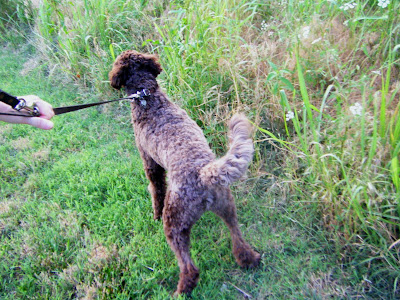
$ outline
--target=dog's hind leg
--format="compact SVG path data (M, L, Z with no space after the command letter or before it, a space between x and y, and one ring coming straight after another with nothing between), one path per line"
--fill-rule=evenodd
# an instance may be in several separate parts
M238 223L236 211L236 208L233 197L229 189L227 189L219 193L218 198L212 210L215 214L222 218L228 227L230 231L232 239L232 250L238 264L242 267L248 268L252 267L256 267L259 263L261 258L259 253L253 250L249 244L243 239Z
M197 284L199 276L199 272L190 255L190 234L191 228L198 218L196 214L191 214L180 200L178 195L173 192L168 191L165 201L165 206L163 216L164 231L169 245L174 252L178 261L180 272L178 285L174 295L183 294L190 294Z
M166 193L166 174L164 169L159 165L151 158L145 154L141 153L142 158L145 172L146 176L150 182L148 186L148 189L151 195L152 200L152 204L154 215L155 220L161 218L164 205L164 201Z

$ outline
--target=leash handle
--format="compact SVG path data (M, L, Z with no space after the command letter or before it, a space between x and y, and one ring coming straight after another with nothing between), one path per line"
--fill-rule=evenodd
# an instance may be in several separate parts
M23 110L27 112L29 114L27 115L23 114L1 113L3 115L11 115L18 116L31 117L35 117L40 116L40 112L38 107L34 104L32 106L28 106L26 100L22 98L18 98L15 96L13 96L0 89L0 101L11 106L14 110L19 111Z
M22 103L17 97L11 95L0 89L0 101L12 107L13 109L18 110L22 108L21 106L24 102L26 104L25 100L24 99Z

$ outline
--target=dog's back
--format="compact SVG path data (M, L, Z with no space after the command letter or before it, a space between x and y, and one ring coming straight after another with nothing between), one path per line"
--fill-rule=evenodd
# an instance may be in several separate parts
M242 114L235 114L231 119L229 123L228 135L230 147L226 155L218 159L215 158L202 131L198 125L188 116L186 112L174 104L165 99L166 101L158 107L159 113L155 111L151 113L151 120L142 119L139 123L134 121L135 132L137 143L146 149L147 154L160 165L169 172L182 172L183 169L187 171L193 170L198 173L203 184L207 185L211 185L215 184L223 186L228 186L242 177L252 159L254 149L251 137L252 129L251 125L247 118Z
M180 172L184 169L187 170L196 169L198 170L215 159L215 155L213 154L203 133L199 126L189 117L185 111L166 99L157 108L149 112L149 118L142 118L138 121L133 121L136 140L137 144L155 161L161 166L169 172Z

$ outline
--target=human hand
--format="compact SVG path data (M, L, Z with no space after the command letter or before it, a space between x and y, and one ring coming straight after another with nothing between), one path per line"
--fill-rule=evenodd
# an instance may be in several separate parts
M54 113L51 105L37 96L33 95L28 95L24 96L17 97L19 98L23 98L26 102L28 106L32 106L34 103L38 108L41 116L35 117L24 117L12 116L0 115L0 120L10 123L19 124L27 124L32 126L38 128L46 130L52 129L54 125L50 120L54 115ZM15 111L8 105L4 103L0 102L0 112L9 113L15 113Z

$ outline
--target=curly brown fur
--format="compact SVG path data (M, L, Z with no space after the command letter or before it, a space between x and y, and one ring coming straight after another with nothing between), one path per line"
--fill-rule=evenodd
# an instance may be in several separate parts
M210 149L202 131L186 112L171 102L159 87L156 78L162 69L156 56L130 51L126 51L118 56L109 75L112 87L119 89L125 87L128 94L133 94L143 89L148 89L151 93L145 106L135 102L131 103L131 113L136 143L142 158L146 175L150 182L149 189L152 200L155 220L162 217L166 238L178 261L180 273L176 294L189 294L197 284L199 273L190 256L190 232L192 227L204 212L211 210L224 220L231 233L233 253L240 267L256 267L260 261L260 255L251 248L243 238L238 224L235 203L229 185L240 178L246 170L253 156L253 144L251 138L251 125L243 114L234 115L229 123L229 132L230 148L224 157L217 159ZM168 171L168 184L166 177Z

